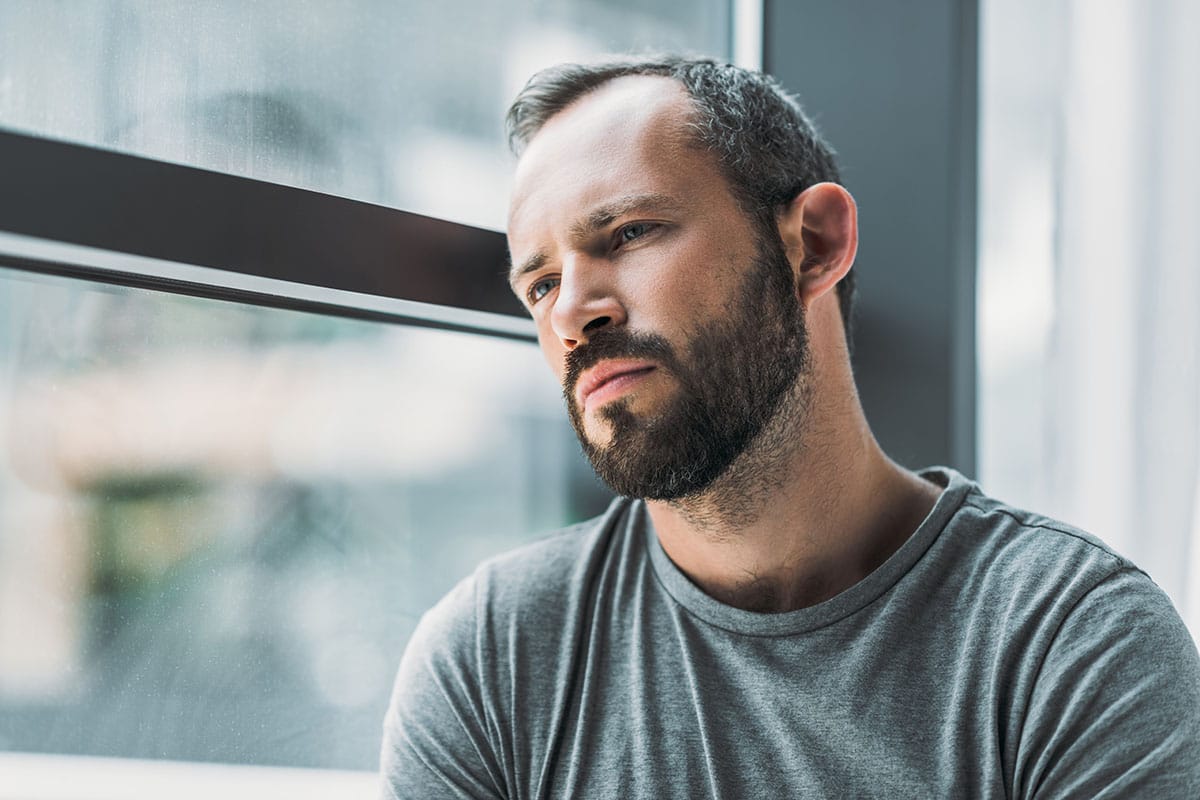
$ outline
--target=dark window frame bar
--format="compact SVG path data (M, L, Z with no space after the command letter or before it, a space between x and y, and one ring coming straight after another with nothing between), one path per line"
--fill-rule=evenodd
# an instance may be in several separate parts
M322 193L0 130L0 267L208 298L339 316L474 332L524 340L535 340L534 326L507 287L508 250L502 233Z

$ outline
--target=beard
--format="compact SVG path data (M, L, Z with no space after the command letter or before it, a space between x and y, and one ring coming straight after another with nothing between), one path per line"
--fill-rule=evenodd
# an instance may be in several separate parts
M600 330L567 355L564 393L570 418L585 453L598 475L617 494L655 500L677 500L697 496L712 486L756 441L782 408L809 364L807 333L792 268L775 231L758 236L757 253L743 283L729 303L725 318L706 322L685 342L682 358L662 336L616 328ZM607 443L601 445L587 437L582 411L575 399L575 386L583 371L608 358L638 358L652 361L675 378L679 388L658 413L648 416L634 414L626 397L602 406L598 413L612 429Z

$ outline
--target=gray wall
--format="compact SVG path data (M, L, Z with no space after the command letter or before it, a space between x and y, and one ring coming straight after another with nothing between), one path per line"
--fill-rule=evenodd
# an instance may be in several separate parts
M973 476L975 471L975 339L974 332L977 98L977 3L972 0L923 0L909 3L892 0L767 0L765 8L764 68L795 93L838 153L843 181L859 203L860 247L857 263L859 298L856 320L855 370L866 413L885 451L904 465L949 464Z

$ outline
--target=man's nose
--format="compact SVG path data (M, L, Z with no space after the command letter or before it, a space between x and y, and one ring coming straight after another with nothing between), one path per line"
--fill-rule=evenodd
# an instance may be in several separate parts
M551 326L565 349L569 351L588 341L588 337L601 330L626 324L626 313L611 280L611 266L590 258L581 256L564 262L557 294L551 314Z

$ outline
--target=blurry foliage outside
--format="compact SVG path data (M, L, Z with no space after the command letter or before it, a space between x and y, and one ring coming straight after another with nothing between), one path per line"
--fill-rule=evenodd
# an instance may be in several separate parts
M555 382L533 346L489 337L329 318L0 271L0 453L0 750L370 769L376 764L380 722L401 650L420 614L481 559L602 509L605 500L565 420Z

